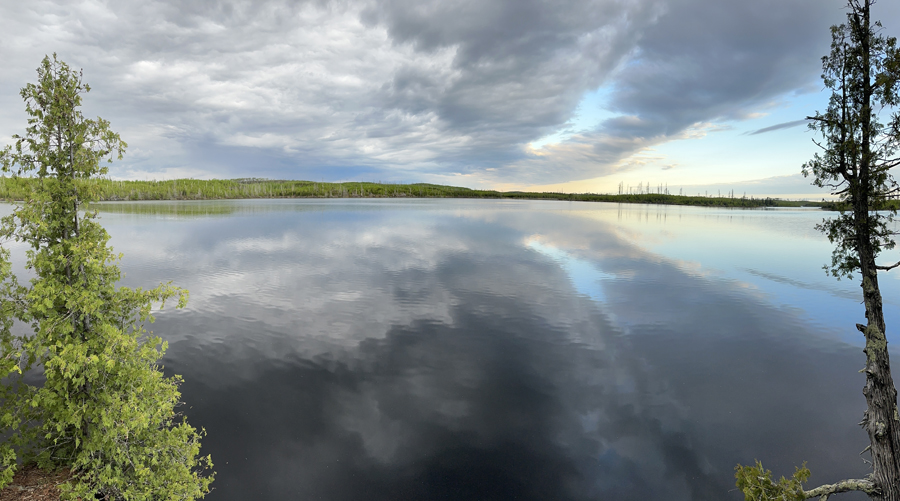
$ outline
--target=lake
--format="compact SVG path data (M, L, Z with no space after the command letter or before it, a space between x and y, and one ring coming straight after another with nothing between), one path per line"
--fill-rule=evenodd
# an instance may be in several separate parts
M829 279L821 268L830 259L831 245L812 226L830 214L816 210L741 210L571 202L410 199L343 199L335 200L262 200L102 204L101 216L115 250L122 253L123 285L146 286L169 280L191 291L187 309L162 311L151 329L169 342L165 371L184 375L184 411L192 425L208 430L202 453L212 455L217 475L209 500L281 499L366 500L433 499L560 500L743 499L734 487L733 466L758 459L780 476L807 460L814 485L864 475L868 470L859 454L869 442L857 424L864 410L862 337L853 325L864 320L858 281ZM899 325L900 273L881 275L889 337Z

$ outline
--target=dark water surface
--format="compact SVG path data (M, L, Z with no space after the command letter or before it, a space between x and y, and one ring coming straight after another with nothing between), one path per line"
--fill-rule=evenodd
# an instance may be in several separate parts
M867 473L859 454L868 441L857 424L864 408L861 339L852 324L864 320L857 282L837 282L822 273L832 246L811 227L827 214L819 211L747 211L589 203L440 200L282 200L184 203L123 203L103 205L102 218L116 250L123 253L124 284L150 286L167 279L191 291L188 308L162 312L152 329L170 343L165 370L184 375L183 397L190 423L207 428L203 452L211 454L218 474L210 500L282 499L367 500L436 499L563 500L742 499L734 488L733 467L759 458L780 476L807 460L816 484ZM898 325L898 277L883 278L889 329Z

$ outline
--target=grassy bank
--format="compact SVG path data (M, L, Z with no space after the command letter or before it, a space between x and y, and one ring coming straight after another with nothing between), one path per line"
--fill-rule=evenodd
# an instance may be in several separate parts
M815 207L832 208L830 203L791 201L769 198L746 198L685 196L656 193L609 195L584 193L580 194L538 192L502 192L422 183L410 184L389 184L362 182L328 183L324 182L254 179L216 180L183 179L163 181L118 181L102 179L85 181L85 185L98 193L100 199L106 201L165 200L204 200L258 198L378 198L406 197L427 198L473 198L586 201L726 207ZM0 198L8 200L21 200L39 181L31 178L4 178L0 179Z

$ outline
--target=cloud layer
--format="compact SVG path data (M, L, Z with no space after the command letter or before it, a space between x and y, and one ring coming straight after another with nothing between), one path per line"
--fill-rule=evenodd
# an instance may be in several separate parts
M757 2L697 0L493 0L487 3L468 0L332 0L244 2L59 2L45 0L2 4L0 54L6 64L0 82L0 138L6 138L22 128L22 107L14 91L31 79L41 56L53 52L83 71L95 90L87 99L88 110L111 120L132 146L127 160L112 173L121 176L258 176L316 179L446 180L468 175L469 184L501 183L542 184L590 178L633 167L627 159L649 147L686 136L711 124L749 117L783 95L815 88L819 56L827 49L827 26L841 20L840 1ZM602 87L610 92L606 111L615 115L551 148L536 151L527 144L568 127L583 96Z

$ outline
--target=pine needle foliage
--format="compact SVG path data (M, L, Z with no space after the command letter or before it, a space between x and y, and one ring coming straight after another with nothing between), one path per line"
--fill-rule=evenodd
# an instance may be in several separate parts
M99 189L89 181L107 173L102 161L121 157L127 146L104 119L85 119L79 109L83 94L90 90L81 75L55 56L45 57L38 69L38 82L20 90L29 118L25 134L13 136L15 143L0 152L2 171L33 177L17 209L2 221L1 236L27 244L27 266L35 272L28 285L19 284L10 271L7 248L0 252L0 375L6 375L0 388L0 423L11 432L11 438L0 447L0 486L9 483L18 461L36 462L42 469L69 468L74 479L62 488L63 498L122 500L190 500L204 497L213 479L211 458L198 455L203 432L191 427L175 409L180 405L179 376L164 377L159 362L168 345L143 327L153 320L152 307L173 301L183 308L189 294L169 283L147 290L116 286L121 274L116 264L120 258L108 244L109 236L86 205L98 199ZM44 382L39 386L28 385L23 374L43 370ZM12 328L14 319L30 327L28 334L16 335Z
M735 468L736 486L744 493L746 501L804 501L807 497L801 485L807 481L811 474L805 463L800 468L796 468L794 473L790 479L783 477L776 483L772 478L772 472L764 468L761 462L757 460L755 466L745 466L739 465Z
M815 226L835 244L831 264L824 268L836 278L851 277L861 271L859 252L860 240L865 238L874 259L884 250L895 248L894 233L891 228L897 214L899 186L890 171L899 164L896 154L900 145L900 114L894 112L886 123L881 118L899 105L898 84L900 57L896 38L883 35L880 21L868 22L868 9L863 20L860 6L852 9L846 23L831 27L832 41L830 53L822 58L824 86L831 94L826 110L809 117L809 128L823 136L816 144L823 150L802 166L803 176L811 176L814 186L831 189L841 203L837 204L840 214Z

